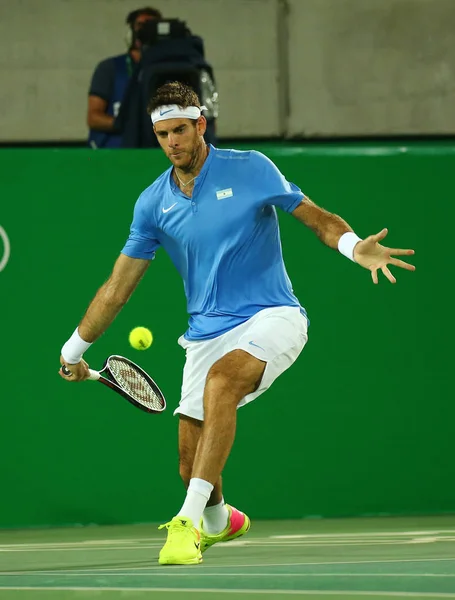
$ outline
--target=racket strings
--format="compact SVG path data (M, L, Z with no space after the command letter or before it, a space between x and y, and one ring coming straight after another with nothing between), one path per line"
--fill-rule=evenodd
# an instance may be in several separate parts
M153 410L161 410L163 407L163 401L161 395L157 393L147 379L131 365L120 360L113 358L109 360L109 369L117 382L124 390L128 394L137 402Z

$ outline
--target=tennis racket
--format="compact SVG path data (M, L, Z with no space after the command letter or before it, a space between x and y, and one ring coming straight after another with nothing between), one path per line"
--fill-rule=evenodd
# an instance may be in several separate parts
M149 413L159 413L164 411L166 407L166 402L164 396L159 388L152 378L140 367L128 359L118 355L112 355L107 358L101 371L97 371L90 369L90 380L98 381L116 392L139 409ZM70 375L71 371L63 364L62 370L65 375Z

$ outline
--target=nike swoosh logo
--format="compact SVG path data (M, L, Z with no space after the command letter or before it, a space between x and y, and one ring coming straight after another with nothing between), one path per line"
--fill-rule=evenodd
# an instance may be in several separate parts
M199 550L200 547L200 543L198 543L194 542L194 544L197 550Z
M252 341L250 341L249 344L258 348L264 351L265 351L264 348L256 344Z
M160 111L160 116L162 116L170 112L172 112L173 109L169 109L165 111Z
M174 203L174 204L167 208L164 208L163 206L162 211L163 213L167 213L168 212L178 204L176 203Z

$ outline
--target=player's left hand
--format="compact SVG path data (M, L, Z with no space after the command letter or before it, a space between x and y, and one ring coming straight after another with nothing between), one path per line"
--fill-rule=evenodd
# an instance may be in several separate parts
M386 237L388 231L386 228L375 235L372 235L357 243L354 249L354 258L357 263L363 267L370 270L374 285L378 283L378 269L381 269L383 273L391 283L396 283L396 280L388 268L388 264L411 271L415 271L415 266L393 257L393 255L398 256L407 256L415 254L414 250L408 249L394 249L382 246L379 242Z

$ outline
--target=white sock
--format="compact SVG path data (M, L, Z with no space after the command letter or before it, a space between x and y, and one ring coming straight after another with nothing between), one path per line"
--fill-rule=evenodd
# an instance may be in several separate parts
M203 526L204 532L210 535L214 535L218 534L225 529L228 523L229 513L223 498L221 502L214 506L205 507L203 514Z
M195 528L200 529L200 522L204 509L214 487L213 485L206 481L198 478L192 478L188 488L186 498L182 507L177 516L184 516L192 520Z

